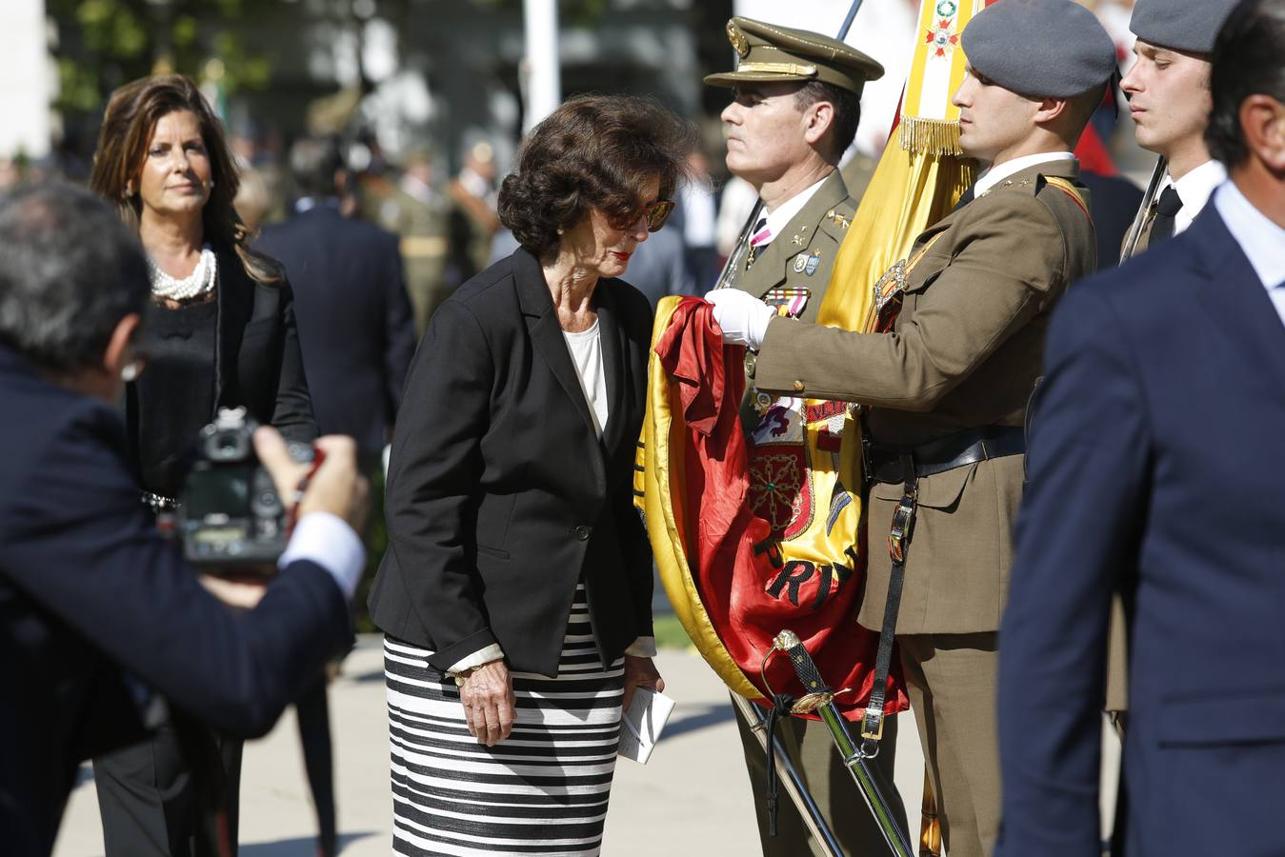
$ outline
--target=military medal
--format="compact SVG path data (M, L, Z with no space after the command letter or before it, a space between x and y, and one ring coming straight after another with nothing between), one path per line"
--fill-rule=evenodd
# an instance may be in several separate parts
M762 297L763 302L776 310L778 314L795 319L801 315L808 302L811 293L809 289L800 287L778 287L770 290ZM795 271L799 270L796 263Z
M807 258L805 264L805 271L808 276L813 276L818 268L820 263L820 253L818 252Z

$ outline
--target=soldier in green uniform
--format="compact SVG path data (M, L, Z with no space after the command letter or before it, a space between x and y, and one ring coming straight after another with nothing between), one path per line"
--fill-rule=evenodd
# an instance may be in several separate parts
M1203 137L1212 103L1210 91L1211 55L1216 34L1235 4L1233 0L1137 0L1129 26L1137 38L1134 48L1136 61L1120 84L1128 99L1138 145L1167 158L1167 174L1159 194L1146 211L1135 253L1186 230L1227 174L1222 164L1212 158Z
M1000 799L996 717L997 632L1008 586L1013 522L1022 492L1025 412L1042 367L1043 341L1051 310L1068 285L1095 268L1095 237L1072 149L1116 69L1113 43L1092 14L1071 0L1006 0L976 15L961 35L970 69L953 101L961 108L961 147L988 166L961 206L919 236L908 256L880 281L892 298L882 307L886 333L858 333L782 319L759 301L730 289L709 295L726 339L757 349L756 384L762 390L861 403L869 442L868 570L859 623L878 632L892 593L902 592L893 625L950 857L984 857L992 852L998 831ZM894 518L905 507L913 539L899 562L888 551Z
M817 34L738 17L727 22L727 35L739 58L736 71L707 76L707 84L733 88L733 101L722 113L728 148L726 163L731 172L756 186L763 206L748 243L734 252L724 284L784 310L789 317L813 322L824 295L835 258L856 209L836 165L855 135L859 119L860 94L865 82L883 76L880 64L840 41ZM824 724L790 718L780 724L776 733L846 852L871 856L889 853ZM824 853L811 837L797 809L786 799L778 803L776 836L769 835L765 755L757 738L737 716L756 805L763 852L770 857L794 857ZM891 747L876 760L891 785L894 757ZM899 796L891 794L903 827L906 821Z
M407 286L414 310L417 338L423 334L433 310L447 295L445 284L445 267L447 252L447 223L450 201L434 187L432 180L432 164L429 152L413 151L405 159L404 170L396 188L381 204L378 211L381 224L401 237L401 249L405 267Z

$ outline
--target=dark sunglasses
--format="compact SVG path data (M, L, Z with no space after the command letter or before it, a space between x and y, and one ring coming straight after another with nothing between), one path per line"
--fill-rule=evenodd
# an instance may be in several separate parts
M659 200L642 210L640 214L645 217L649 232L657 232L663 227L675 207L675 202L668 200ZM635 215L635 222L638 215Z

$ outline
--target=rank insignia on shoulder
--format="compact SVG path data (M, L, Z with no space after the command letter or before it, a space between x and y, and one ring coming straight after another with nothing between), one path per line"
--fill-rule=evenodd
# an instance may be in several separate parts
M765 304L775 309L781 315L792 318L797 318L804 310L810 297L810 290L802 287L778 287L769 290L762 298Z
M808 276L813 276L819 267L820 261L820 254L816 253L807 259L805 265L805 271Z

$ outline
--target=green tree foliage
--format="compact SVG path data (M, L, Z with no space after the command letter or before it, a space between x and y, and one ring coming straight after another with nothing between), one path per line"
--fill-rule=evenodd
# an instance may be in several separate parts
M92 112L100 109L107 95L122 83L163 69L181 72L199 80L213 73L224 92L267 87L272 73L268 58L246 51L239 34L281 0L46 0L47 11L57 27L56 53L60 84L57 107L68 112Z

